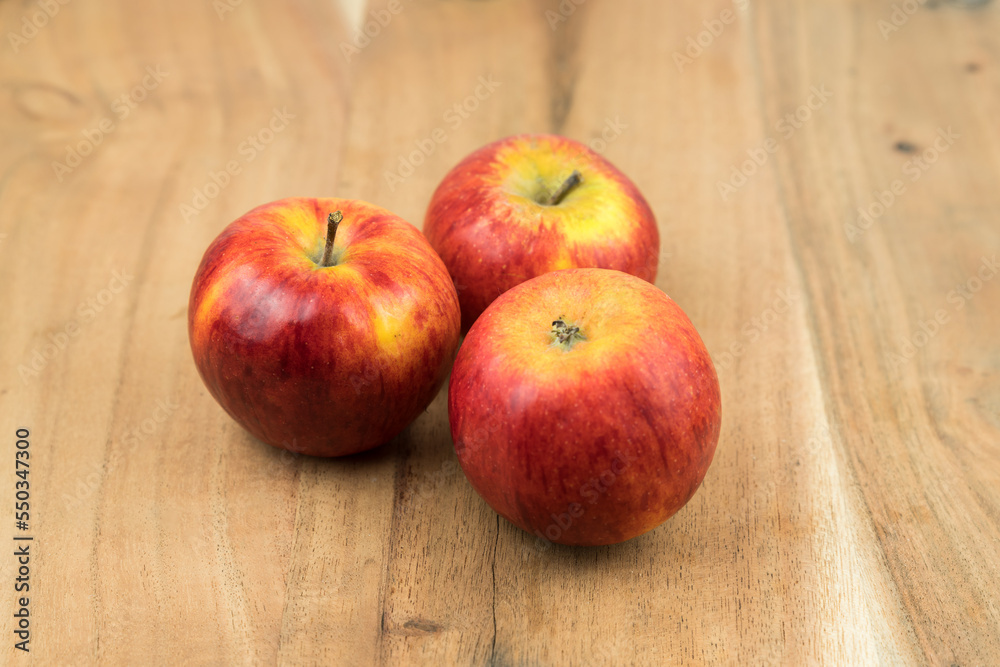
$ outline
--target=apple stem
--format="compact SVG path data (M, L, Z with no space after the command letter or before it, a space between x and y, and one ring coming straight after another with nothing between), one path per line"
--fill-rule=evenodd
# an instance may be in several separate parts
M547 204L550 206L558 205L567 194L582 181L582 176L579 171L574 170L570 175L554 193L549 198Z
M323 267L331 266L330 262L337 230L339 225L343 218L342 212L338 210L328 215L328 222L327 233L324 252L319 265Z

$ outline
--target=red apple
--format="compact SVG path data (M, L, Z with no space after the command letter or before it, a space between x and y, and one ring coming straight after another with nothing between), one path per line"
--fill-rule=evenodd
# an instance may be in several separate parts
M652 530L680 509L695 494L712 460L720 430L720 391L713 363L695 328L679 306L655 286L622 272L600 269L573 269L549 273L516 286L494 301L471 328L456 358L449 386L449 419L459 463L476 491L503 517L543 540L574 545L600 545L620 542Z
M521 282L554 270L591 267L621 270L651 282L655 281L659 252L659 234L653 212L634 184L609 162L583 144L564 137L549 135L518 135L489 144L472 153L447 174L434 194L424 221L424 233L447 266L457 286L462 310L463 329L467 329L495 298Z
M291 198L257 207L228 226L207 249L193 281L188 312L190 341L196 365L209 391L229 414L256 437L274 446L316 456L341 456L373 448L393 438L424 410L439 390L453 362L460 334L460 315L457 294L443 263L416 228L388 211L364 202L339 199Z

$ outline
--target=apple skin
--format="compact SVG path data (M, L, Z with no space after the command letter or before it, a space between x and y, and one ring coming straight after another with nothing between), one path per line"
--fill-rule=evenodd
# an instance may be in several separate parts
M595 267L620 270L654 283L659 259L659 232L653 212L635 185L611 163L581 143L556 135L515 135L484 146L465 158L445 176L433 195L425 217L423 231L448 268L458 288L465 331L497 296L525 280L559 269ZM539 203L558 188L577 169L583 178L556 206Z
M655 286L622 272L600 269L572 269L549 273L516 286L494 301L472 327L460 348L449 384L449 421L459 462L474 489L502 516L543 541L572 545L603 545L621 542L650 531L678 511L696 492L712 461L720 432L721 404L718 381L711 358L693 325L677 304ZM565 350L552 333L555 319L579 328L584 338Z
M315 456L343 456L376 447L393 438L424 410L439 390L452 365L460 335L460 311L455 289L443 263L416 228L384 209L356 200L289 198L257 207L226 227L206 251L193 281L188 311L189 339L197 368L209 391L232 417L257 438L273 446ZM335 266L318 267L325 244L328 214L339 209L343 215L334 243Z

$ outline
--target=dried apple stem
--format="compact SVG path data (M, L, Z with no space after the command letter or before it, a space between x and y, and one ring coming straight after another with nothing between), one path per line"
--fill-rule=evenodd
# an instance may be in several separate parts
M586 338L581 334L578 326L569 326L561 318L552 323L553 326L552 333L559 344L568 348L577 340L582 340Z
M329 214L328 219L328 226L324 252L321 260L319 264L322 268L330 265L334 242L338 227L343 218L342 212L339 210Z
M571 174L553 194L549 198L547 204L551 206L558 205L567 194L582 181L582 177L579 171L574 170Z

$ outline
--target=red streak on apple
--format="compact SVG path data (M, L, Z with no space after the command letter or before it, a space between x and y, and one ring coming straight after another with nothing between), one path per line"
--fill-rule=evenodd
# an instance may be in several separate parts
M391 213L367 203L353 200L292 198L274 202L252 210L228 226L207 249L195 277L189 303L189 337L196 365L209 391L235 420L266 443L310 455L339 456L366 450L389 441L425 409L447 377L458 345L460 318L457 295L446 268L418 230ZM344 216L336 233L331 266L318 266L324 250L329 213L340 210Z
M516 286L495 300L471 328L458 354L449 385L449 420L460 464L475 489L500 515L543 540L576 545L599 545L624 541L655 528L687 503L701 483L712 460L720 431L722 402L713 362L693 325L677 304L654 285L620 272L601 269L575 269L550 273Z

